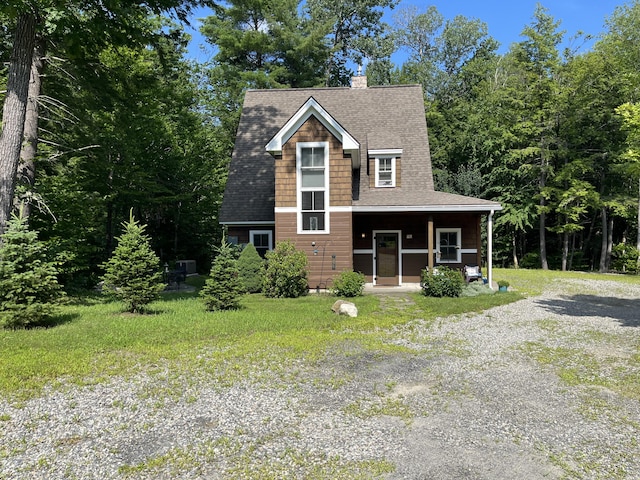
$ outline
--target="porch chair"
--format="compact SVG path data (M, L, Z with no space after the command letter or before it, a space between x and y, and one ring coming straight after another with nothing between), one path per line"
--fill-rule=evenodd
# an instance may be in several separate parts
M482 280L482 273L480 267L477 265L465 265L463 268L463 273L465 280L467 284L473 281L478 280Z

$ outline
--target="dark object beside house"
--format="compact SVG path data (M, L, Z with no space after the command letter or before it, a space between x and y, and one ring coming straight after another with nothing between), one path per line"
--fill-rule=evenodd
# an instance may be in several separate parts
M183 264L178 264L174 270L168 270L168 268L165 269L165 281L170 288L179 288L180 283L185 282L187 274L187 266Z

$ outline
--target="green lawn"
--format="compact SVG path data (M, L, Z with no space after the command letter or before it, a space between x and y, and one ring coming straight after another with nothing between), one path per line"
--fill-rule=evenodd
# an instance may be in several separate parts
M97 295L71 298L69 303L61 308L55 325L49 328L26 330L0 330L0 394L16 398L26 398L39 394L44 386L61 387L66 384L89 384L104 381L114 375L127 376L169 367L176 372L205 372L223 383L231 383L249 374L257 375L260 369L278 370L295 361L314 361L345 342L356 342L363 348L374 350L389 348L384 341L386 328L417 318L428 320L441 316L482 310L520 299L522 294L538 294L543 283L560 277L573 276L580 278L610 278L594 274L509 270L495 270L494 279L508 279L514 292L459 299L435 299L412 294L413 304L399 308L381 308L378 296L366 295L354 300L359 310L359 318L337 317L330 309L336 297L315 294L297 299L268 299L259 295L246 296L239 311L207 313L196 294L169 294L151 305L149 315L134 315L123 313L121 304L108 301ZM616 276L616 280L640 283L640 278Z

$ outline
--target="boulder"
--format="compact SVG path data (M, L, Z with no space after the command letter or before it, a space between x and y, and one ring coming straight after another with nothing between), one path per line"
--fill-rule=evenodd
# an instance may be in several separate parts
M347 315L350 317L357 317L358 311L356 306L352 302L342 301L344 300L339 300L334 303L332 307L332 311L339 315Z

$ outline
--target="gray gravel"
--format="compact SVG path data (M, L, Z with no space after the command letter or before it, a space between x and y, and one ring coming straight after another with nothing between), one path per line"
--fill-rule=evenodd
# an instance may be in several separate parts
M295 365L265 381L264 376L230 386L219 385L205 375L177 376L169 367L138 376L85 387L74 386L53 390L17 406L0 399L0 478L97 479L150 478L311 478L478 479L640 478L640 401L611 388L610 378L626 377L628 382L640 382L640 299L640 287L605 281L566 281L555 284L542 295L478 314L442 318L433 323L418 319L388 332L388 343L405 349L373 353L354 346L327 355L320 363ZM559 366L578 375L602 375L581 386L561 379ZM385 302L404 302L403 298L386 297Z

